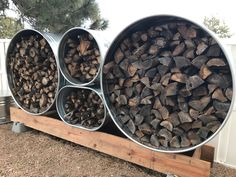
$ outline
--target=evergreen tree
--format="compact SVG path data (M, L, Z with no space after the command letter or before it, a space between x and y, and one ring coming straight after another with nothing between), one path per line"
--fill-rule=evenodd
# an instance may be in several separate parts
M89 28L94 29L100 29L102 30L108 27L108 21L101 18L99 9L97 3L93 0L12 0L13 2L19 10L21 14L21 18L25 21L32 25L35 29L52 32L64 32L70 28L76 26L80 26Z
M226 25L224 21L222 21L219 19L215 17L205 17L203 22L206 27L217 34L220 38L229 38L233 35L230 32L230 30L228 26Z
M23 28L23 27L20 22L19 20L9 17L7 17L1 16L0 19L0 39L5 38L12 38L14 34L18 31Z
M1 16L4 15L4 11L8 8L9 8L9 4L8 0L0 0L0 14Z

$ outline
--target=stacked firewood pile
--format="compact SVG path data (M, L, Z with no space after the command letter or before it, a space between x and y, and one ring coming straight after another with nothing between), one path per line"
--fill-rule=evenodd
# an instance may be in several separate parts
M64 120L70 124L74 125L78 125L87 128L93 128L98 127L104 122L105 114L103 102L100 96L95 92L89 89L83 88L75 88L65 87L64 89L68 88L68 92L66 94L65 98L66 100L64 104L64 109L66 114L64 116Z
M58 66L52 49L49 44L48 38L34 30L17 34L13 39L7 52L7 68L9 85L14 98L20 107L30 113L38 115L47 112L52 106L57 96L56 105L58 113L63 121L76 127L91 130L98 130L107 120L106 105L113 119L120 129L130 138L147 147L157 150L180 152L193 148L209 139L221 128L229 113L231 105L233 94L231 69L223 50L216 40L206 30L191 22L183 19L171 17L166 22L161 16L148 18L146 23L144 18L125 29L115 40L108 51L105 59L100 47L103 47L91 31L80 28L73 28L64 34L59 44L59 58ZM58 67L68 83L58 92L62 85L59 81L60 76ZM100 69L101 71L101 85L103 93L99 91Z
M153 25L147 28L138 29L128 33L114 45L113 52L108 52L103 69L103 86L108 106L111 110L115 121L119 122L121 129L132 138L145 145L158 149L173 149L188 148L196 145L204 141L217 131L226 117L231 104L232 94L232 78L230 68L225 56L217 42L207 33L202 29L195 25L186 21L179 22L170 22L163 24Z
M92 35L84 31L81 33L82 30L78 30L78 34L76 35L80 36L76 38L72 37L67 37L66 42L64 49L64 54L63 59L69 74L71 78L75 79L76 80L80 83L87 83L94 79L98 73L98 72L100 65L100 52L97 43Z
M76 27L67 31L63 36L60 42L59 47L59 60L60 68L62 73L70 84L62 88L59 92L58 97L63 97L63 99L57 99L57 109L60 116L67 123L80 128L84 128L88 130L96 130L100 128L105 121L106 117L106 112L104 104L101 96L99 91L98 78L100 70L100 65L102 58L101 52L97 42L100 42L96 40L91 31L81 28Z
M55 93L57 89L58 85L58 73L56 61L54 54L50 46L44 37L39 34L35 32L34 34L26 35L22 35L17 42L11 44L12 48L8 55L7 62L8 77L10 77L9 82L10 87L13 95L15 99L22 108L31 113L35 114L39 114L49 109L52 105L55 99Z

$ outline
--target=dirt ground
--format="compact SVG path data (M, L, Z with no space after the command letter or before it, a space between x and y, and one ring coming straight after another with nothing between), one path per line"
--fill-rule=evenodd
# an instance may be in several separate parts
M55 177L128 177L160 177L165 175L147 169L124 161L75 144L40 132L35 130L31 130L27 132L19 134L16 134L11 131L11 124L7 124L5 125L0 125L0 176L3 177ZM211 174L212 177L236 177L236 170L228 168L218 164L214 164Z

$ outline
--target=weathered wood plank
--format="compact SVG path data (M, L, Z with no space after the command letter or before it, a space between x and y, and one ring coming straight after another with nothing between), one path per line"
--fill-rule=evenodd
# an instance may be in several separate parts
M101 132L92 132L72 127L65 124L61 121L44 116L36 116L30 115L19 109L15 108L10 108L11 112L11 120L17 122L22 122L27 126L58 137L81 145L113 156L122 159L145 167L150 169L164 173L169 173L177 175L183 177L190 177L188 176L197 177L210 177L210 163L202 160L179 154L170 154L157 152L144 148L137 144L127 139Z

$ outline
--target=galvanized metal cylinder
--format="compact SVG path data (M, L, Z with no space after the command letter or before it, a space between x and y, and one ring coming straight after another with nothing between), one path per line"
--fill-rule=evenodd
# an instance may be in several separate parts
M15 107L14 102L11 96L1 96L0 99L0 125L6 123L10 122L10 107L13 106L14 108L14 105Z
M107 80L105 74L103 74L104 70L104 66L108 63L114 61L114 55L117 49L124 40L130 37L134 32L139 31L143 31L148 29L153 26L158 28L158 24L164 26L172 22L181 24L182 22L189 24L189 26L193 25L200 29L202 32L207 34L214 39L221 49L227 61L229 66L232 79L232 89L234 92L235 84L235 77L232 71L233 69L232 60L227 53L223 45L217 37L210 31L204 26L186 18L172 15L155 15L157 16L152 16L141 19L133 23L120 32L118 36L114 40L111 45L107 53L105 58L104 65L101 72L101 85L102 93L104 97L106 106L111 117L114 122L117 126L127 137L135 142L140 145L152 150L156 151L172 153L177 153L182 152L189 151L201 146L209 141L219 133L224 126L228 119L231 114L235 98L235 93L233 93L231 104L228 110L227 115L216 132L211 135L205 140L198 144L187 147L173 148L170 147L166 148L162 146L158 147L155 147L147 143L141 142L139 138L135 134L130 132L124 123L123 124L117 113L119 108L115 107L114 103L111 102L109 97L111 96L109 90L109 81L114 84L118 85L116 89L119 89L119 82L114 79L115 81ZM122 113L126 115L125 111ZM129 106L127 109L130 110Z
M83 130L95 131L99 129L106 124L109 120L108 114L107 113L105 104L100 89L96 87L80 87L71 85L67 85L60 89L56 102L56 105L57 111L62 121L71 126L78 128L85 129ZM84 126L81 124L80 123L72 124L67 121L66 121L65 117L67 113L66 113L65 109L65 105L67 101L67 97L69 96L71 92L75 92L79 90L87 90L91 92L94 92L101 100L103 104L104 110L104 115L102 119L101 120L101 124L98 126L89 128ZM78 112L79 108L73 110L76 112Z
M72 28L66 32L65 32L60 41L59 46L58 54L59 58L59 62L60 70L62 74L69 83L73 85L82 86L93 85L97 83L99 83L101 66L103 65L104 57L108 47L109 47L109 43L107 39L104 38L104 34L102 31L98 31L90 30L83 28L79 27L75 27L73 28ZM100 63L97 72L93 78L91 80L83 82L78 79L71 76L64 61L65 56L66 58L66 53L68 49L67 45L67 41L68 39L72 39L76 41L78 41L81 35L84 35L82 34L87 34L92 36L95 41L96 45L97 44L100 54Z
M12 39L8 47L7 53L6 56L6 67L8 83L10 90L10 91L15 102L21 109L30 114L35 115L40 115L44 114L50 110L51 109L55 109L55 105L54 103L58 92L61 86L64 85L64 78L60 76L60 72L58 64L58 58L57 54L60 37L59 35L43 32L43 33L39 31L32 29L24 29L15 34L15 35ZM30 37L31 35L34 36L39 36L46 40L46 41L51 49L55 58L56 63L57 80L57 86L54 91L55 93L55 97L54 95L53 101L46 109L40 112L36 113L29 109L23 107L19 100L15 97L17 96L13 94L14 83L15 85L11 69L9 64L11 55L11 53L14 49L17 43L19 43L22 38L26 37Z

